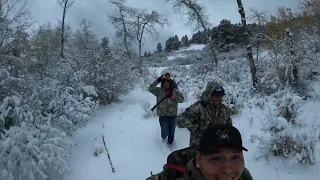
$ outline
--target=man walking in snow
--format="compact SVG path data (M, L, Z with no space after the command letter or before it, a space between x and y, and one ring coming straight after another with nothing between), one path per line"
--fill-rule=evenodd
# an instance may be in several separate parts
M171 79L167 79L162 76L161 76L151 84L148 89L151 93L157 97L157 102L161 101L162 100L157 107L157 115L159 116L159 120L161 129L161 136L164 141L167 137L168 139L168 144L172 144L174 140L175 128L176 124L175 121L177 116L178 104L179 103L183 103L184 99L184 97L180 91L172 86ZM160 82L161 83L161 87L157 87L157 86Z
M213 82L209 82L205 90L202 94L199 101L196 102L189 107L181 114L177 118L176 123L179 128L187 128L190 132L190 141L189 145L194 146L199 145L199 142L204 129L212 125L219 124L227 124L232 125L232 118L231 120L229 109L222 103L222 99L225 94L223 87L219 83Z

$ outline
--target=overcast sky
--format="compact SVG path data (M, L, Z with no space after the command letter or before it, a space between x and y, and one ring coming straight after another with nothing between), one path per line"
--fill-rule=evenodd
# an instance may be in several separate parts
M73 7L68 11L66 19L69 24L75 29L78 27L78 23L84 18L92 22L92 27L93 31L101 36L107 36L111 41L114 37L114 30L111 24L107 20L108 14L112 14L114 11L108 0L75 0ZM186 34L190 37L192 33L193 27L186 27L185 25L187 17L175 13L169 3L165 3L165 0L127 0L128 4L137 8L154 9L168 18L171 23L170 27L159 29L160 33L159 42L164 43L166 39L177 34L181 39L181 36ZM240 22L240 17L237 11L237 4L236 0L197 0L206 5L207 12L210 16L210 23L216 25L223 19L229 19L232 23L236 23ZM56 0L29 0L29 4L33 16L37 23L32 28L36 28L40 25L48 21L55 24L57 23L58 19L61 19L62 9L56 2ZM245 10L251 7L259 11L267 11L271 13L274 13L277 7L284 5L288 7L296 8L299 0L242 0ZM147 40L143 49L153 51L155 50L157 42L154 42L151 38Z

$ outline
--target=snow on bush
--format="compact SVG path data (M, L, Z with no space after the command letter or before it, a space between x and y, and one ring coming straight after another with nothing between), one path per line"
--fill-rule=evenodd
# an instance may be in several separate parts
M84 128L100 104L106 104L117 100L120 95L128 92L140 78L131 73L132 63L120 55L113 52L109 47L106 38L101 42L98 35L94 34L90 29L87 21L81 21L81 29L74 33L70 28L65 29L65 58L59 58L60 43L58 38L61 33L60 28L55 28L49 24L41 26L35 32L30 40L25 42L21 48L26 54L16 57L0 54L0 172L0 179L14 180L19 179L43 179L52 178L52 175L60 175L71 170L67 163L69 155L68 148L71 144L70 138L79 128Z
M21 119L21 114L23 111L21 107L21 99L16 96L9 96L4 99L3 100L1 105L0 103L0 134L5 132L3 131L6 130L10 129L10 127L18 123Z
M23 79L14 77L12 76L11 75L8 70L4 69L0 69L0 103L5 97L15 95L17 96L27 92L28 88L26 83Z
M69 87L64 90L58 92L57 96L50 101L47 111L50 112L52 117L55 120L52 122L53 126L64 131L69 135L71 135L79 129L85 127L93 113L97 110L98 106L98 102L91 101L90 97L83 98L83 95L74 94L74 89Z
M30 75L26 75L19 78L13 77L5 70L1 70L0 81L1 84L0 89L1 95L5 95L0 99L0 167L0 179L20 179L25 176L29 179L43 179L50 174L62 174L69 171L67 162L70 155L67 150L71 144L67 136L72 134L78 129L85 126L91 116L97 108L97 103L87 96L89 91L93 96L95 94L93 88L82 83L75 85L75 89L64 85L59 81L49 78L42 77L42 79L35 78Z
M297 95L287 90L285 91L280 91L273 96L266 98L274 105L265 107L264 108L265 104L261 103L261 100L258 104L266 113L266 119L262 122L263 124L262 130L265 134L257 134L253 135L253 141L257 139L260 143L259 148L262 153L261 157L267 157L271 155L276 156L280 156L292 160L292 162L296 162L312 164L315 163L316 145L319 141L319 137L316 135L319 134L319 129L312 127L311 132L308 127L305 126L303 122L301 122L296 119L299 112L299 106L301 108L302 98Z
M156 116L156 109L153 111L151 111L151 107L152 109L153 105L151 105L151 103L147 101L143 101L141 104L141 107L144 111L143 118L148 118L154 116Z
M314 164L317 151L316 149L316 145L319 141L319 137L315 136L319 133L319 129L314 129L310 130L309 128L297 126L290 123L285 119L281 117L275 117L270 114L268 119L265 120L269 121L264 128L266 134L254 135L254 141L255 139L259 140L260 144L258 148L261 150L263 157L267 157L271 155L276 156L280 156L291 160L294 162Z
M273 49L270 51L268 55L265 55L259 59L257 68L258 70L257 75L260 80L259 86L259 90L268 94L274 93L278 91L278 90L282 90L288 87L293 88L295 92L297 92L304 96L308 95L310 88L310 78L312 74L313 67L319 62L315 53L314 53L315 41L310 39L315 39L317 35L308 35L302 31L301 35L301 39L299 41L295 40L294 35L290 30L291 29L286 29L284 33L284 38L280 40L273 39L269 37L265 36L267 38L272 42Z
M128 64L126 60L116 56L115 54L110 54L105 59L101 59L101 61L93 73L90 79L92 81L92 85L97 89L97 94L99 95L99 99L101 104L107 104L117 100L121 94L125 94L129 92L132 88L137 81L138 83L138 76L131 71Z
M38 178L43 179L47 178L48 169L54 169L57 173L62 174L70 171L67 161L70 154L66 150L71 144L67 137L66 133L51 126L52 121L51 117L37 116L33 116L34 113L21 103L21 98L15 97L7 97L0 107L1 120L6 119L10 119L15 120L17 125L4 129L0 139L0 179L5 179L12 180L24 178L30 179L34 179Z

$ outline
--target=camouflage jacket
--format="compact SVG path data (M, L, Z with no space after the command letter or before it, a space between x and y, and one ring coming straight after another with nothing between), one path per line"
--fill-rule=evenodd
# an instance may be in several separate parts
M184 99L184 97L180 91L174 87L173 92L177 95L173 98L167 98L160 103L157 107L157 115L160 116L177 116L178 104L179 103L183 103ZM152 94L156 96L158 102L166 96L166 90L163 88L157 87L158 83L157 80L150 85L148 89Z
M231 119L229 110L224 104L218 105L214 105L212 102L212 93L217 83L209 83L206 88L206 90L201 94L200 101L196 102L189 107L181 114L177 118L176 123L179 128L187 128L190 132L190 146L198 145L202 134L203 130L207 128L208 126L216 124L232 124L232 119Z
M182 149L177 150L170 153L167 159L167 163L163 167L163 171L149 177L145 180L205 180L200 171L195 167L194 160L198 147L199 146L193 146L195 147L190 147ZM248 169L244 168L244 169L239 179L240 180L253 180L253 179ZM171 164L186 170L185 172L179 170L170 168L167 164Z
M190 160L187 165L187 170L184 174L183 177L178 178L175 180L205 180L201 172L198 168L197 169L194 163L194 158ZM253 179L249 171L245 168L241 175L239 179L240 180L253 180Z

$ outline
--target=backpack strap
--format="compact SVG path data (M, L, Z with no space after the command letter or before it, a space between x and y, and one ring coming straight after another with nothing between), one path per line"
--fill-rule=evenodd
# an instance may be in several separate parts
M180 166L168 163L166 165L167 169L168 168L182 172L186 172L188 170L184 167Z
M200 104L206 109L207 108L207 104L203 101L201 99Z

